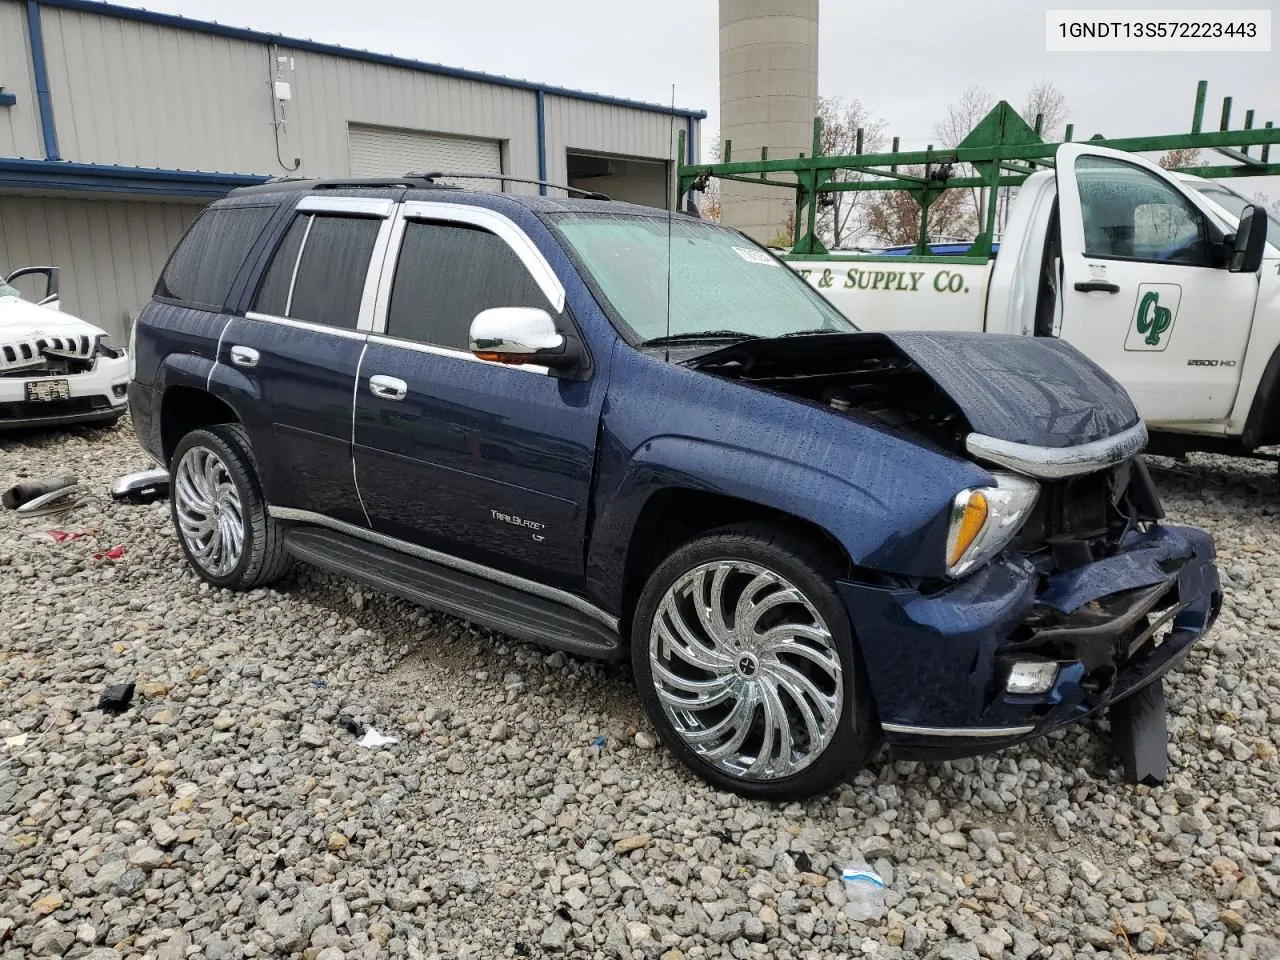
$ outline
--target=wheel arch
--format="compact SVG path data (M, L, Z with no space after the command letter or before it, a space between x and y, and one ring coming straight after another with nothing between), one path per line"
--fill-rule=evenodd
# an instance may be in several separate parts
M161 448L166 465L170 463L175 449L183 437L192 431L221 423L243 423L236 410L226 401L205 390L187 385L180 384L167 387L162 396L159 415Z

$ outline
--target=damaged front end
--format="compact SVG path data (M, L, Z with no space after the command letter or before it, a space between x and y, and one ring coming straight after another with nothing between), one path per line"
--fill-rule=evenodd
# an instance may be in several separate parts
M969 558L950 549L965 522L975 490L957 492L945 565L934 578L866 577L839 581L886 736L898 755L923 758L960 757L1031 738L1117 703L1157 680L1177 663L1218 616L1221 594L1211 538L1199 530L1161 525L1163 512L1142 456L1146 430L1120 384L1068 345L1039 338L913 333L827 335L742 343L694 361L699 369L812 402L985 467L997 484L981 488L979 529L998 521L1006 526L991 548Z

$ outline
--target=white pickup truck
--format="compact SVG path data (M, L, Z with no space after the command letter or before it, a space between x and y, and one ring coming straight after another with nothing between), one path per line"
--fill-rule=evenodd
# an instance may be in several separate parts
M1266 213L1220 183L1167 171L1135 154L1070 142L1057 149L1053 170L1034 173L1019 188L994 257L881 255L785 257L790 265L864 330L962 330L1063 338L1102 366L1126 387L1152 432L1152 451L1174 453L1197 450L1243 453L1280 442L1280 223L1273 220L1268 242Z

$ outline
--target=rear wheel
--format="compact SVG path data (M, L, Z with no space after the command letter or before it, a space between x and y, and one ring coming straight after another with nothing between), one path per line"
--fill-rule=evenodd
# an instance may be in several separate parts
M714 785L752 798L802 799L829 788L867 761L877 745L880 732L842 601L835 592L836 568L819 552L784 528L748 523L714 532L682 545L655 570L639 599L632 635L632 661L642 703L665 743L692 769Z
M174 527L188 562L203 579L216 586L244 591L277 580L286 573L291 563L283 547L283 531L280 524L268 515L247 435L239 424L219 424L188 433L177 445L171 463L171 511Z

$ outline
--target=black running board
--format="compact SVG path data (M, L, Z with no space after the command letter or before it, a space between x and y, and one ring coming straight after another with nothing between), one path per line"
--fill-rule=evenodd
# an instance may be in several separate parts
M309 564L410 601L528 641L590 657L615 660L623 655L621 638L615 630L587 614L550 599L535 596L518 589L323 528L300 526L286 530L285 547L291 555Z

